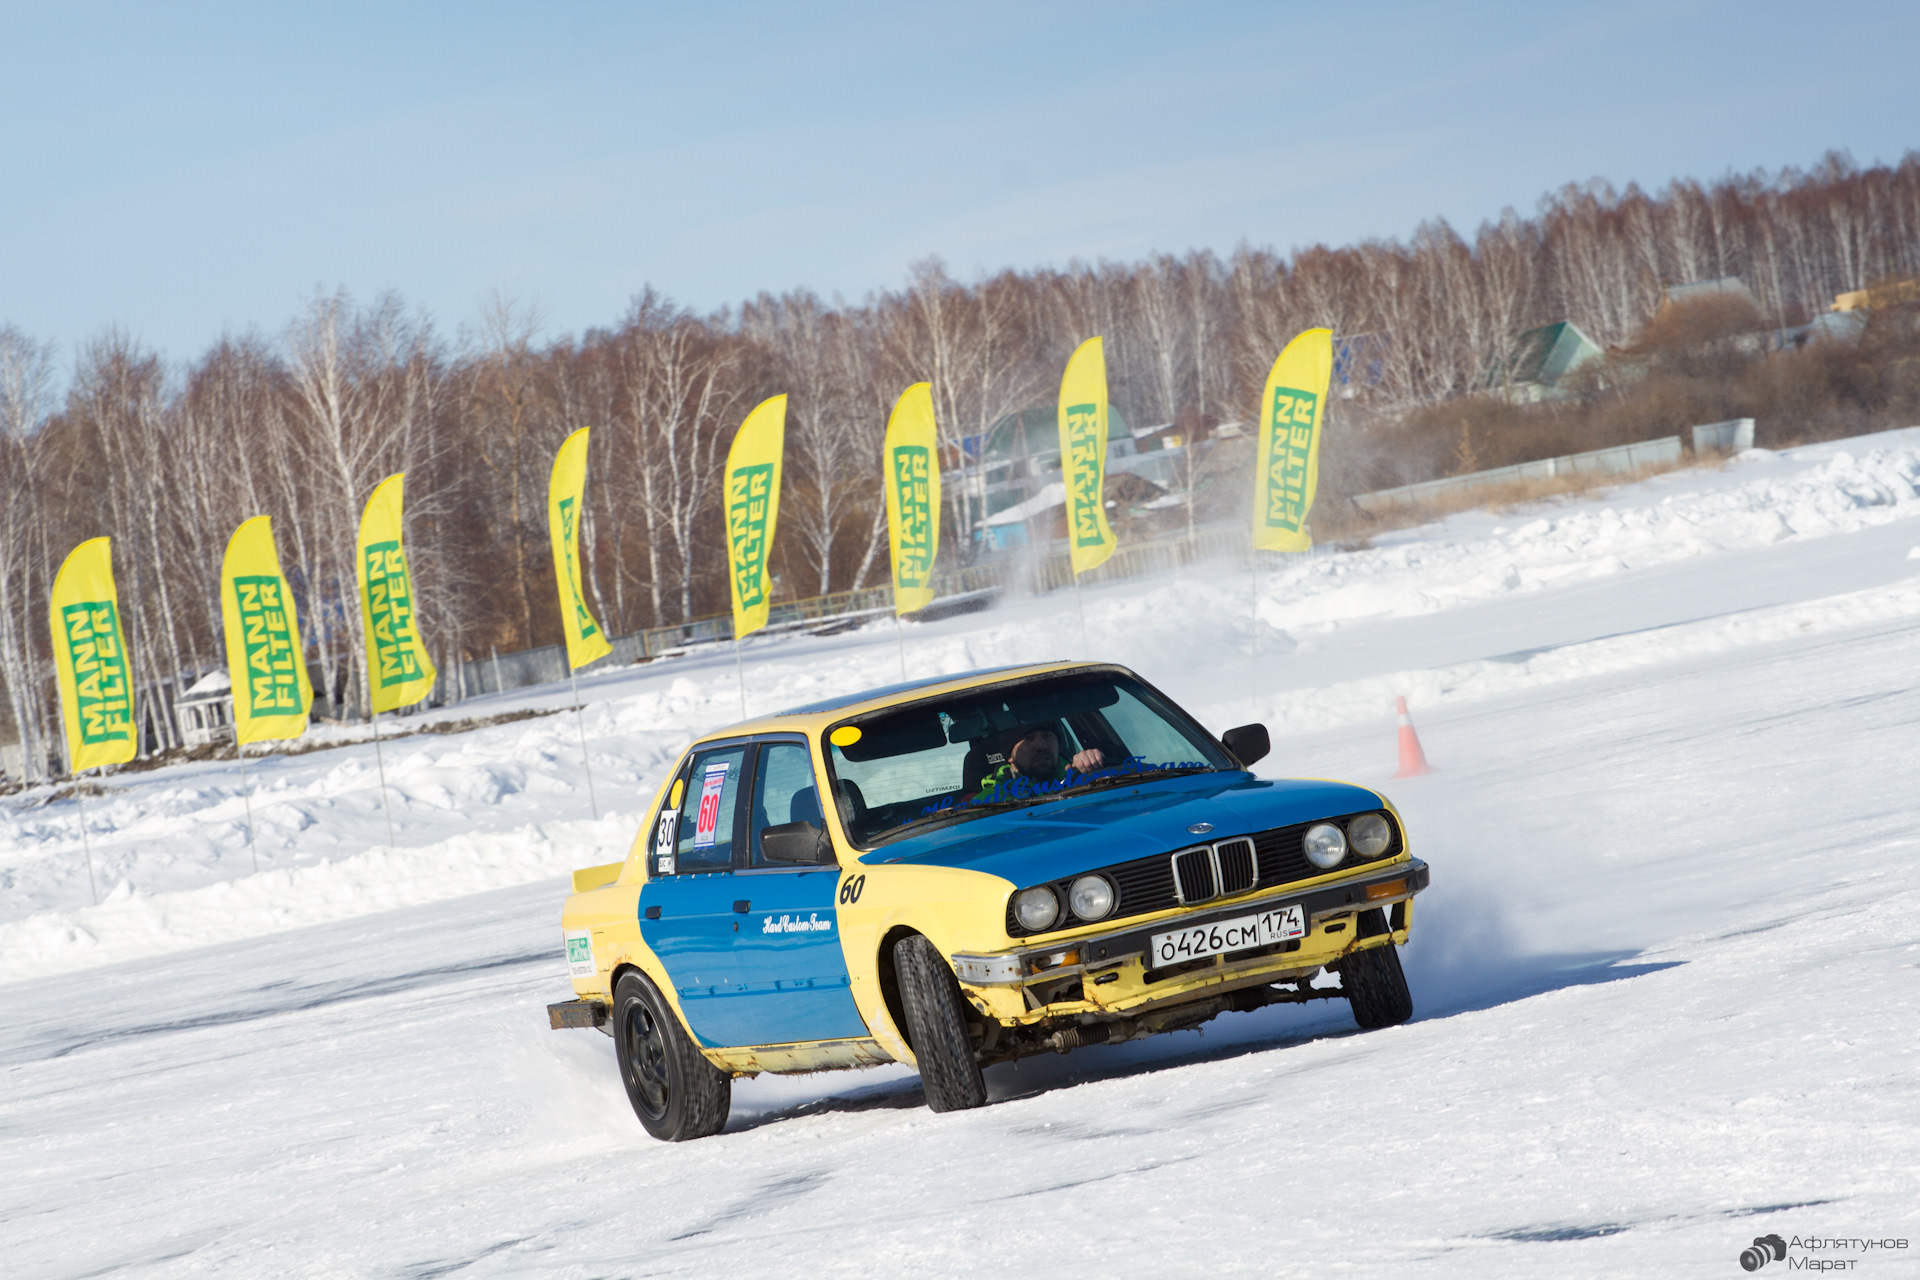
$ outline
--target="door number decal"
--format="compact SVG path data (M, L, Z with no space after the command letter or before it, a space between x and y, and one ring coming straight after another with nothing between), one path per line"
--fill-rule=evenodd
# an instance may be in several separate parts
M711 848L716 842L718 821L723 793L731 761L721 761L708 765L702 779L702 792L696 820L694 848Z
M854 904L858 902L864 889L866 875L862 875L850 878L841 884L838 894L838 902L842 905Z

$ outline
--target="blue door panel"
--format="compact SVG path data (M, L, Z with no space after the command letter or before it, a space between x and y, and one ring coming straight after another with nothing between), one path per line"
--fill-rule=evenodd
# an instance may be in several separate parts
M802 872L722 873L655 878L644 885L639 899L641 935L666 969L695 1038L706 1047L738 1047L866 1037L869 1033L852 997L834 903L838 880L837 868ZM734 910L738 900L751 903L746 914ZM659 907L659 918L647 918L648 910Z
M643 886L639 901L641 935L666 969L694 1036L708 1048L754 1043L729 1037L730 1018L724 1010L741 995L732 951L743 917L733 910L735 883L731 872L653 878ZM649 911L657 908L658 918L648 918Z
M639 897L641 936L662 963L694 1038L706 1048L735 1048L866 1037L869 1033L852 997L835 905L839 876L838 867L746 866L752 855L744 786L757 755L733 746L699 754L683 773L689 783L677 821L669 813L655 834L655 866ZM694 826L702 794L696 785L709 762L728 757L733 761L732 779L708 837L709 852L701 857ZM795 805L814 794L803 774L796 779L792 759L775 762L772 796L780 821L819 820L818 809L796 816ZM767 789L761 780L750 821L755 834L775 820L761 810ZM772 750L791 753L784 741Z
M741 899L751 902L734 945L736 979L746 995L740 1028L754 1038L744 1043L767 1044L866 1037L869 1033L852 997L835 905L839 874L837 867L814 870L740 873L733 879Z

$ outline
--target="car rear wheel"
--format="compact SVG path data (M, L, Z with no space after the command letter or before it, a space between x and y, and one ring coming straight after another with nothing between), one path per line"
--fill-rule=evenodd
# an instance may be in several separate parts
M1361 1029L1370 1030L1400 1024L1412 1017L1413 1005L1396 947L1390 944L1351 953L1340 960L1337 965L1353 1016Z
M618 983L612 1025L621 1076L636 1115L650 1136L667 1141L681 1141L717 1134L724 1126L730 1110L731 1077L711 1064L700 1054L655 986L639 973L627 973Z
M932 1111L943 1112L982 1106L987 1099L983 1076L973 1054L959 986L950 967L932 943L922 935L909 935L895 944L893 955L908 1037L917 1062L927 1102Z

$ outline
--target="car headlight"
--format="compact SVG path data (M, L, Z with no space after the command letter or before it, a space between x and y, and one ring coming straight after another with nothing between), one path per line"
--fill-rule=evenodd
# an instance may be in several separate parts
M1069 903L1072 913L1081 920L1092 921L1103 918L1113 910L1115 903L1115 895L1111 884L1102 876L1089 874L1075 879L1069 887Z
M1315 866L1321 869L1331 869L1345 857L1348 848L1346 836L1337 825L1329 823L1321 823L1308 828L1304 838L1304 849L1306 857Z
M1017 921L1023 928L1033 932L1039 932L1049 928L1059 917L1059 901L1051 887L1039 886L1019 891L1014 898L1014 914Z
M1347 835L1354 851L1363 858L1374 858L1384 853L1391 843L1392 833L1390 825L1383 814L1369 813L1353 820L1348 826Z

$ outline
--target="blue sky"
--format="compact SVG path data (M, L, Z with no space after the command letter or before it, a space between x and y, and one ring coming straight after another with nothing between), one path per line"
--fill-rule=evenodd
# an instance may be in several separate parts
M0 321L72 347L111 324L174 357L191 357L226 330L279 331L316 289L397 290L451 334L495 291L542 306L549 336L615 322L645 283L701 310L799 286L854 298L898 283L913 260L937 253L959 274L1251 242L1281 249L1404 235L1435 214L1465 230L1565 183L1600 175L1618 184L1812 163L1829 147L1888 162L1920 144L1920 95L1910 62L1920 43L1920 4L1632 3L1604 5L1006 4L606 4L0 6Z

